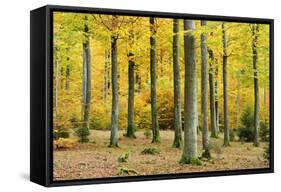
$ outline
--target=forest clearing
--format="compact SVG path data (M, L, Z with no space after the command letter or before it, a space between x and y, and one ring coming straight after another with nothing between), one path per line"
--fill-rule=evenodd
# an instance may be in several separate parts
M109 131L97 131L93 130L91 135L95 135L95 139L90 137L91 142L94 139L94 143L83 144L75 143L74 149L59 149L54 152L54 180L63 180L110 177L125 176L147 175L197 172L208 171L239 170L244 169L265 168L269 167L268 162L264 160L263 153L266 143L262 143L258 148L253 148L251 144L237 141L232 143L230 148L226 148L222 147L223 141L221 133L218 139L212 140L211 152L213 156L212 160L202 159L202 166L187 164L179 164L179 160L181 156L181 150L177 149L171 148L173 135L173 131L161 131L162 140L161 144L154 144L148 141L151 139L146 137L142 131L136 132L137 139L133 140L122 136L125 132L120 132L120 148L108 148L108 143ZM140 154L146 148L154 148L159 149L159 154ZM128 152L129 156L127 162L120 162L118 159L121 155ZM201 140L200 138L197 143L200 144ZM202 151L201 147L197 151ZM126 170L130 171L127 174Z
M89 179L136 175L150 175L214 171L269 168L270 156L270 65L270 46L269 25L261 23L230 22L165 18L109 15L80 13L68 13L54 12L53 32L53 127L53 170L54 180Z

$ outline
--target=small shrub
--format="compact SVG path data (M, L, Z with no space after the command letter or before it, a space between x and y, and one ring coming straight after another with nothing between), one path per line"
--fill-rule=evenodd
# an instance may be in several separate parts
M92 116L90 120L90 124L89 127L90 129L101 130L106 130L110 129L110 122L106 120L108 119L104 118L98 118L98 116Z
M71 119L70 117L69 121L71 124L72 128L76 128L79 127L79 118L74 114L72 114Z
M65 128L61 126L58 126L58 127L54 129L53 134L53 136L54 140L58 140L60 138L69 138L70 136L69 130L68 130Z
M145 148L141 153L141 154L146 155L146 154L153 155L160 154L160 150L157 148Z
M128 162L129 154L129 152L125 152L121 154L118 158L118 162Z
M151 130L148 130L148 129L144 131L144 135L147 139L151 138L152 132L151 134Z
M270 133L269 125L268 125L267 121L261 121L260 124L260 128L259 133L261 141L266 142L268 142L269 141Z
M90 142L89 141L88 137L90 133L87 127L80 127L82 128L78 128L75 132L76 134L79 138L79 142L84 143Z
M238 129L238 136L240 141L247 142L252 142L254 138L254 119L253 112L251 108L252 107L247 106L244 110L241 115L240 122L241 120L241 125L242 127Z
M240 128L238 134L240 142L241 141L248 142L252 142L254 138L254 134L253 130L252 130L248 128Z
M138 174L136 170L127 168L128 167L121 167L120 169L119 167L118 175L127 175L134 174Z

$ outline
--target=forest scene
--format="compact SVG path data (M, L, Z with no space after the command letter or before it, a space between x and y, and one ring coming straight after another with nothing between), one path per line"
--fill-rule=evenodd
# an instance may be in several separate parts
M180 19L83 13L61 12L54 11L53 16L53 175L53 181L104 178L126 176L139 176L182 173L269 168L270 152L269 144L270 138L270 45L269 24Z

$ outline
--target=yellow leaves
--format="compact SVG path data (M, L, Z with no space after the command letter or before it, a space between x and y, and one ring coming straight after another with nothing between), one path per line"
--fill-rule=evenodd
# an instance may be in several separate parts
M77 141L75 139L65 138L59 138L58 140L54 140L53 143L54 149L56 150L71 149L75 148L77 144Z

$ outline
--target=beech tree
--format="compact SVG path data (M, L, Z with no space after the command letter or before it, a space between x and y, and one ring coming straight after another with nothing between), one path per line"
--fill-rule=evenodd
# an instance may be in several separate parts
M151 86L151 110L152 128L152 132L153 134L152 139L152 143L158 143L162 140L160 138L159 127L157 111L157 107L156 83L156 29L155 18L151 17L150 18L149 20L150 24L150 66Z
M88 24L88 18L86 15L84 18L84 30L83 49L83 72L82 79L83 77L82 86L82 125L78 130L77 132L80 138L79 142L85 143L89 141L88 137L89 133L89 117L90 113L91 95L91 57L90 42L90 38Z
M173 147L180 148L182 144L182 126L181 107L181 103L180 84L180 70L179 51L179 20L177 19L173 19L173 63L174 83L174 130L175 133L174 138Z
M134 69L135 65L133 49L134 40L134 35L132 30L130 30L129 37L129 42L128 61L128 85L129 83L128 90L128 124L126 136L130 138L136 138L135 133L134 113L134 88L135 84L134 79Z
M259 84L258 77L259 79L258 72L258 66L257 68L258 60L258 53L257 49L258 39L259 25L257 24L252 24L252 49L253 61L254 79L254 146L259 146L259 136L260 118L260 106L259 101L260 103L259 94Z
M195 37L193 33L195 29L195 20L184 20L184 28L185 32L184 39L185 69L184 94L184 145L183 154L180 162L190 164L188 163L196 164L200 162L198 158L197 149L197 137L196 112L197 108L196 105L197 101L197 97L196 86L197 86L196 79L197 79L196 74L196 58L195 60L196 55L195 51L196 51Z
M218 132L216 118L215 98L215 89L214 72L215 74L214 69L215 65L214 54L212 50L213 49L208 49L210 61L209 79L210 101L210 107L211 121L210 126L211 124L211 137L216 138L218 137Z
M201 33L201 79L201 108L202 128L202 138L203 150L202 157L210 158L209 142L208 127L208 57L207 38L207 32L202 32L204 33ZM201 22L201 26L204 27L207 25L207 21L202 20Z
M223 90L224 108L224 146L228 146L230 145L229 130L229 122L228 105L228 82L227 65L228 53L227 48L228 44L227 33L226 23L222 23L222 32L223 50Z
M117 27L118 22L117 19L118 16L112 16L112 24L111 43L111 70L112 88L112 107L111 126L110 147L118 147L118 131L119 111L119 98L118 89L119 91L118 82L118 72L117 53L117 42L118 38Z

